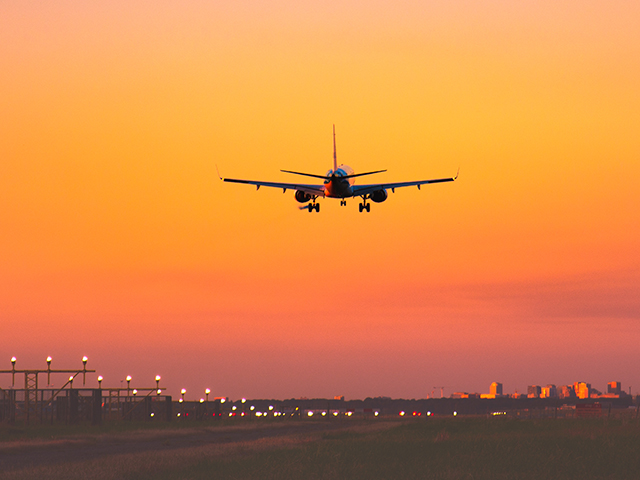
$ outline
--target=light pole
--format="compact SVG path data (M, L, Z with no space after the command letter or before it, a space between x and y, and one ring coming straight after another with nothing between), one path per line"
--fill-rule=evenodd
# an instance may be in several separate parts
M207 414L208 416L209 399L209 395L211 391L209 388L206 388L205 391L206 398L205 413L205 418ZM214 415L215 417L215 412Z
M51 366L52 357L50 356L48 356L46 360L47 364L47 386L51 385L50 384L50 380Z
M160 389L159 384L160 379L161 381L161 377L160 375L156 375L155 377L156 385L157 383L157 387L158 391Z
M15 356L14 355L11 359L12 367L12 388L15 384L15 365L17 360Z
M74 376L70 376L69 379L70 389L72 389L73 388L73 384Z
M101 389L101 384L103 380L103 378L101 375L97 377L97 378L99 385L99 389Z
M83 356L82 360L83 364L83 387L86 383L86 366L88 359L88 357L87 356Z
M129 396L130 384L132 377L129 375L128 374L126 378L127 384L127 396Z

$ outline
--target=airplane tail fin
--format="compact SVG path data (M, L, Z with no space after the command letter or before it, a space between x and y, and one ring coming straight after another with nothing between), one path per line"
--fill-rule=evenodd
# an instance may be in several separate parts
M336 172L337 168L337 158L336 147L335 128L335 123L333 126L333 172Z
M285 170L281 170L282 172L287 173L304 176L322 179L327 181L331 180L333 176L335 176L338 168L337 161L336 139L335 130L335 123L333 126L333 166L332 175L328 176ZM386 170L377 170L379 171L374 171L362 173L346 175L339 178L345 179L363 176L370 175L378 173L386 172Z

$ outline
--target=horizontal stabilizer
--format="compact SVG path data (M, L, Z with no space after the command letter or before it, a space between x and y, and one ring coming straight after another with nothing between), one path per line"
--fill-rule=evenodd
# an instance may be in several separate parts
M382 170L369 172L354 174L349 175L341 177L342 178L351 178L369 175L386 172L388 170L384 169L386 170Z
M286 170L281 170L282 172L305 176L322 179L326 180L330 180L334 175L329 176L323 175L311 174L307 173L290 171ZM375 171L341 176L338 178L345 179L351 178L381 173L386 172L386 170Z
M305 176L327 180L331 178L323 175L309 174L310 173L297 172L285 170L280 170L285 173L289 173L298 175Z

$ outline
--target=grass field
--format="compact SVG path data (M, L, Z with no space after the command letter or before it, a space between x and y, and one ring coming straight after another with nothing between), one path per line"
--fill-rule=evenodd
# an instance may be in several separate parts
M153 428L134 425L116 426L106 430L64 431L52 438L37 426L14 434L0 429L0 478L77 479L208 479L212 478L285 479L640 479L640 424L634 419L561 419L522 420L505 418L458 418L392 420L302 421L267 422L239 425L157 424Z

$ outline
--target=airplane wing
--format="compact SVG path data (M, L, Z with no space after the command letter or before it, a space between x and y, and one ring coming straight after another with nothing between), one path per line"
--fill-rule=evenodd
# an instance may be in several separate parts
M293 190L299 190L312 195L324 197L325 195L324 185L315 185L301 184L287 183L269 182L237 179L223 178L222 180L226 182L239 183L244 184L255 185L258 189L262 186L276 188L282 188L284 193L287 189Z
M382 189L391 189L393 193L397 187L398 188L412 186L417 186L419 190L421 185L430 184L449 182L457 180L458 175L454 176L456 177L426 180L391 183L386 183L363 185L354 185L352 188L355 196L359 196L369 194Z

